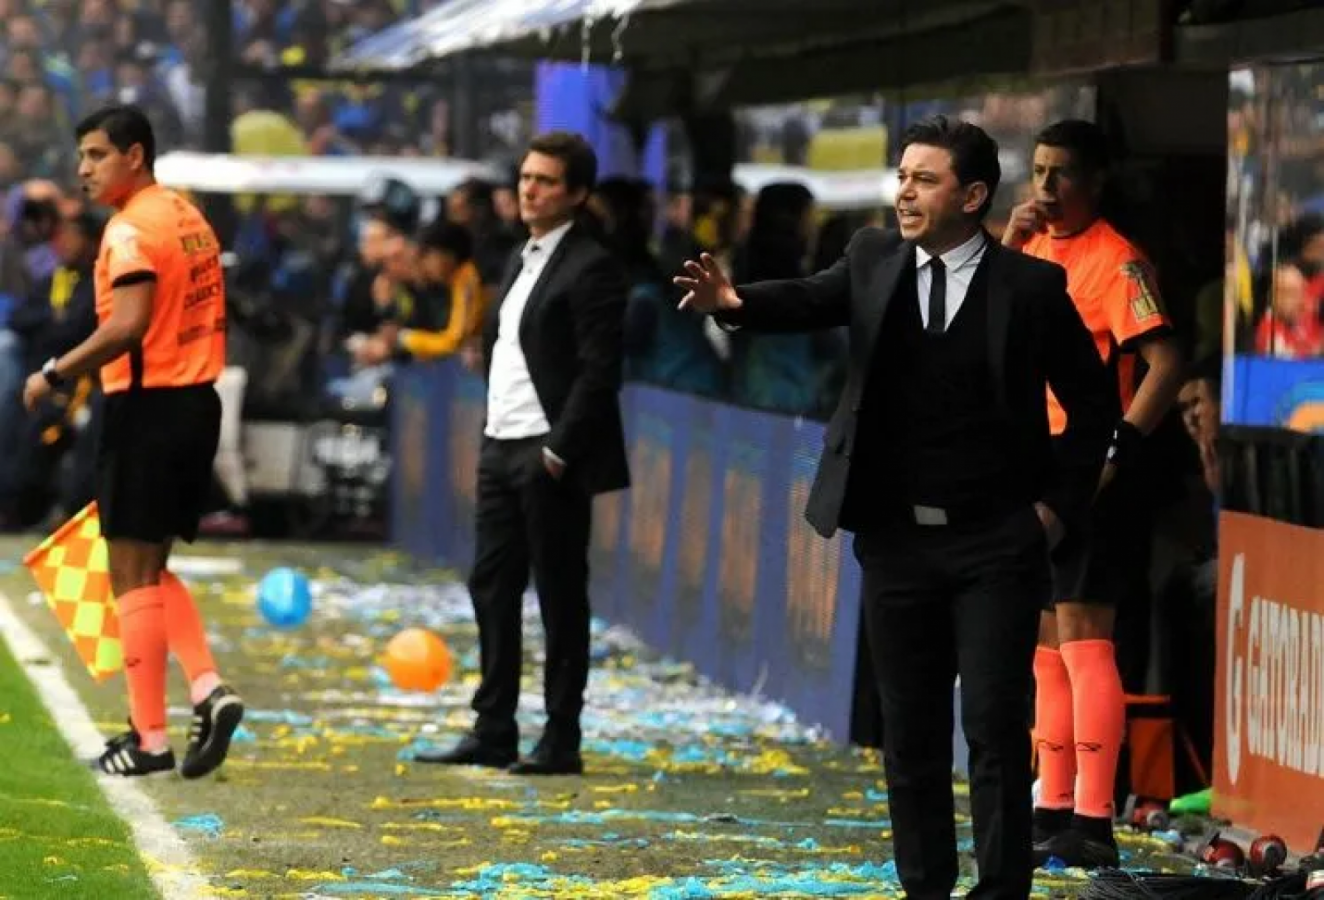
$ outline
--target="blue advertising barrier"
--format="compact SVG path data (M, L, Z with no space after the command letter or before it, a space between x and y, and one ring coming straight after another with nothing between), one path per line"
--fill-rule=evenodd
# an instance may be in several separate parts
M630 628L654 649L693 663L699 672L737 691L761 690L841 741L849 736L859 612L859 571L842 538L824 542L801 516L822 442L822 425L743 410L633 384L622 395L634 487L596 500L592 546L592 597L596 615ZM450 362L406 368L398 373L393 395L394 477L392 543L417 557L466 570L472 558L476 468L483 420L484 394L481 382Z
M804 521L803 513L823 440L822 424L745 410L640 385L628 385L622 393L633 487L596 499L591 550L591 595L595 615L629 628L654 649L693 664L698 672L733 690L759 692L788 706L803 722L819 725L837 742L849 739L856 666L860 573L844 534L825 542ZM472 559L477 460L484 416L484 385L451 361L399 370L393 393L394 470L392 532L394 545L418 557L466 570ZM966 771L965 746L958 729L954 746L957 771Z
M1226 362L1224 372L1224 422L1238 425L1287 428L1304 432L1324 432L1324 359L1308 359L1298 360L1246 355L1236 355Z

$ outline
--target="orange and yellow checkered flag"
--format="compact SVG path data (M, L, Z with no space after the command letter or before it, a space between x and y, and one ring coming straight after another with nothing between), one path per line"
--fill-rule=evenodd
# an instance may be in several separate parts
M118 619L109 577L107 545L101 536L97 507L94 501L75 515L26 556L23 562L33 575L45 598L93 678L103 682L122 668L123 662Z

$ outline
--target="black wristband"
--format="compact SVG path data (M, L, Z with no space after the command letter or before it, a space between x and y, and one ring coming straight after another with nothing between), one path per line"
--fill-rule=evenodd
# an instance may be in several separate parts
M50 387L54 389L58 389L64 385L66 380L56 369L56 359L53 357L42 366L41 372Z
M1123 418L1117 425L1113 433L1106 457L1106 462L1119 468L1123 468L1130 464L1140 451L1144 436L1136 426Z

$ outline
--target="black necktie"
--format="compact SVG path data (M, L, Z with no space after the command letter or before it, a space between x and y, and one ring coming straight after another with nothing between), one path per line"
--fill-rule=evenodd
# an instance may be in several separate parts
M930 333L941 333L945 331L946 317L946 268L940 258L934 256L928 263L931 274L928 304L928 320L926 331Z

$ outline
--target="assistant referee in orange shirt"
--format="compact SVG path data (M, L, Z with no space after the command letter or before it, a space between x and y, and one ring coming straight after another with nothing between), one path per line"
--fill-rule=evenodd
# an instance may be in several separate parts
M203 215L181 196L157 184L153 174L155 139L149 119L135 106L112 105L93 113L77 125L79 177L87 197L116 210L106 227L94 273L98 328L87 340L60 358L51 359L25 383L24 403L31 410L54 388L98 369L106 402L98 455L96 496L120 624L130 705L130 730L110 740L95 765L107 775L138 776L174 771L176 764L166 733L166 671L169 652L179 660L189 681L194 718L180 772L186 778L206 775L222 764L244 711L240 698L218 676L198 610L185 585L167 569L173 540L193 541L207 500L220 429L220 401L213 386L225 363L225 295L218 240Z
M1065 119L1037 134L1033 158L1033 199L1014 210L1002 242L1029 255L1061 265L1067 274L1067 289L1117 387L1123 417L1117 423L1104 476L1112 476L1097 498L1089 530L1068 533L1053 550L1054 602L1043 614L1034 665L1036 688L1035 736L1041 791L1034 815L1035 859L1038 865L1055 856L1069 866L1089 868L1118 865L1119 855L1112 829L1114 783L1125 726L1124 695L1113 642L1116 611L1144 579L1150 533L1146 500L1135 470L1146 439L1171 407L1182 382L1182 359L1148 259L1101 216L1100 207L1109 167L1108 139L1095 123ZM1057 436L1067 427L1067 415L1050 391L1048 397L1050 431ZM1137 369L1142 361L1146 371L1137 386Z

